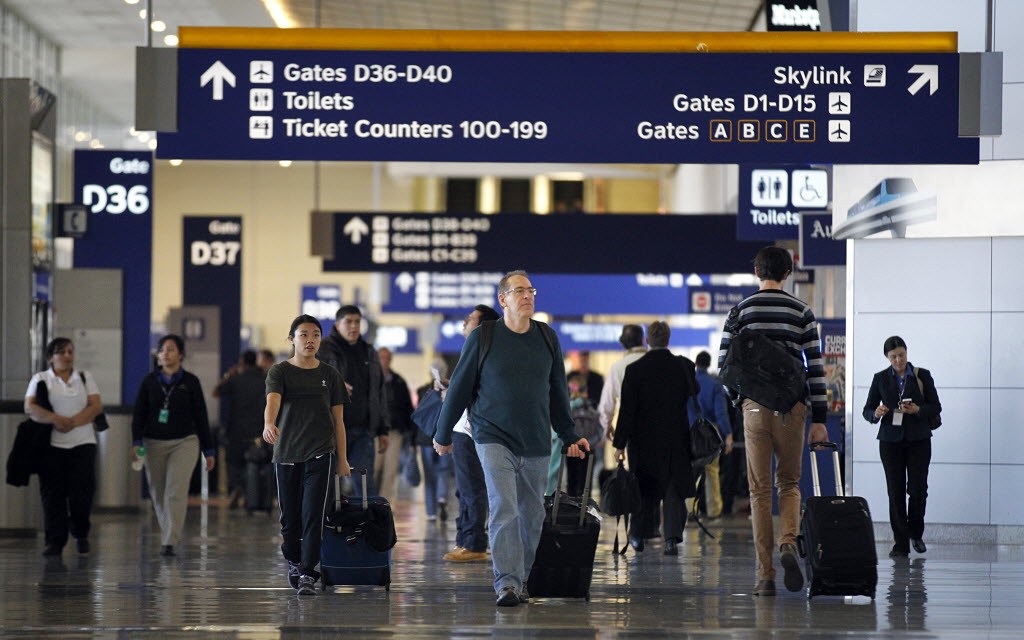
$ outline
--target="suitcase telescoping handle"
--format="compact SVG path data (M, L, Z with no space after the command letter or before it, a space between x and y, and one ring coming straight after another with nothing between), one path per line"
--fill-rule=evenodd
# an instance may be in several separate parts
M580 512L578 525L581 529L584 524L586 515L589 505L589 498L591 490L593 460L594 456L589 452L584 451L587 461L587 472L582 496L580 496ZM568 457L567 452L569 447L563 447L562 463L560 466L558 482L553 497L551 514L550 515L552 524L557 523L557 516L561 500L561 489L565 482L566 470Z
M831 449L834 468L836 496L843 497L844 493L838 453L838 444L831 442L815 442L809 444L811 466L814 494L816 496L822 496L817 463L817 452L824 449Z
M365 468L352 468L351 472L360 474L362 485L362 507L364 511L368 509L367 482L367 473ZM341 487L341 478L335 472L334 476L335 492L335 507L336 511L340 511L342 498Z

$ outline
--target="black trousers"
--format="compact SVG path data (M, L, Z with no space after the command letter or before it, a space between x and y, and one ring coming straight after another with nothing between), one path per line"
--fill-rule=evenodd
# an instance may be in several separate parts
M45 454L43 470L40 476L40 488L44 518L44 537L46 545L62 548L67 543L69 534L76 538L87 538L91 528L90 517L96 483L95 474L96 444L85 444L69 449L49 447Z
M316 576L315 568L319 562L325 514L333 493L331 476L335 469L335 459L333 452L305 462L288 464L280 463L276 464L278 496L281 512L280 521L283 540L281 550L285 559L299 564L301 575Z
M488 512L488 500L484 473L472 438L464 433L453 432L452 437L454 466L459 512L456 518L456 545L474 552L483 552L487 550L488 542L486 531Z
M885 472L889 502L889 514L894 537L895 546L908 551L910 539L920 539L923 535L927 496L927 482L931 453L931 438L907 442L879 442L880 457Z
M631 521L629 534L636 537L647 538L654 537L650 535L657 530L660 520L662 524L663 540L673 539L681 542L688 514L686 509L685 500L676 489L674 482L670 482L665 495L663 499L655 496L641 495L641 510L637 517Z

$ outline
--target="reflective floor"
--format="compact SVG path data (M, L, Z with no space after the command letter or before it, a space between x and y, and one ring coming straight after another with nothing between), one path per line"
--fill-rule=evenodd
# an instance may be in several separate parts
M400 541L395 550L391 593L379 587L339 588L333 592L299 599L287 585L278 549L277 518L214 506L190 508L187 541L176 558L160 558L155 519L150 515L96 515L92 555L79 558L70 544L59 561L43 559L41 539L0 539L1 638L176 638L180 637L279 638L613 638L710 637L733 638L862 638L885 637L934 638L1021 638L1024 632L1024 547L932 544L927 553L896 562L887 558L888 548L881 545L877 599L820 597L808 602L804 594L780 591L778 598L753 598L754 576L749 519L739 515L710 522L713 540L690 524L679 557L665 557L657 540L642 553L615 558L611 550L615 519L605 519L590 601L538 600L514 609L495 608L489 564L447 564L440 557L453 546L454 527L426 521L421 505L403 501L395 505Z

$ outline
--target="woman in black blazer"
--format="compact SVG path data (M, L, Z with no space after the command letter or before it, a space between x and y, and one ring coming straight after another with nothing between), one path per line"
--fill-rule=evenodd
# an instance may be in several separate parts
M931 419L939 415L941 406L931 374L926 369L914 367L907 359L907 345L900 336L892 336L883 343L883 351L891 366L875 374L863 411L864 418L872 423L880 423L878 434L880 457L885 471L889 503L890 520L895 542L889 557L904 557L909 555L910 545L919 553L927 551L923 536L927 494L927 478L931 455Z

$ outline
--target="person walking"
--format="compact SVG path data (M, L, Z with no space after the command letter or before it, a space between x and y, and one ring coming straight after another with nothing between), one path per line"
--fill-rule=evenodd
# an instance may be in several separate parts
M747 398L741 398L750 490L751 516L755 544L757 581L754 592L758 596L774 596L776 592L773 553L777 548L785 573L783 582L790 592L802 589L804 580L799 565L796 547L800 516L801 496L799 484L804 443L827 441L825 423L827 408L824 372L817 322L809 305L784 291L783 287L793 268L792 257L783 247L768 246L760 250L754 260L754 269L760 289L743 300L731 310L723 330L718 361L719 371L724 366L730 343L744 328L759 330L783 346L793 357L806 362L806 396L785 412L776 411ZM775 484L778 494L780 532L775 540L772 510L772 456L776 457ZM810 428L805 439L807 400L810 400L812 416Z
M906 342L899 336L891 336L884 341L882 350L891 365L875 374L862 412L865 419L879 426L877 438L888 491L890 522L894 538L894 545L889 555L894 558L908 556L911 545L917 553L925 553L927 548L923 539L930 460L932 431L929 420L940 414L941 406L932 375L928 370L913 366L908 360Z
M93 420L102 410L101 396L92 373L74 369L75 351L73 341L59 336L48 343L45 352L49 368L34 375L30 380L24 403L25 412L35 422L54 425L40 469L40 493L42 498L45 546L43 556L61 556L70 535L75 538L77 551L82 556L90 553L91 510L96 486L95 467L97 444ZM48 406L42 406L42 394L47 396Z
M199 378L184 369L185 341L178 335L170 334L160 338L157 351L158 371L151 372L143 378L135 401L132 423L132 438L134 455L137 460L142 447L145 471L153 506L161 531L161 556L176 556L175 547L180 544L187 510L190 479L201 450L205 459L205 471L214 469L216 451L212 437L203 390Z
M281 551L287 565L287 582L301 596L316 596L315 585L320 576L315 569L320 559L325 510L330 502L332 472L343 477L349 476L343 406L349 399L340 372L316 358L321 342L321 327L318 320L308 315L300 315L293 320L287 337L294 347L290 358L271 367L267 375L263 439L274 446L273 460L276 470L282 540Z
M452 452L452 430L465 409L473 404L468 415L484 473L490 509L489 532L497 607L513 607L530 600L525 588L534 559L545 515L544 493L552 427L560 435L570 457L583 457L589 449L589 443L574 432L563 359L557 336L548 325L532 320L537 292L524 271L511 271L500 280L498 301L505 314L501 320L469 333L448 389L434 436L434 448L441 456ZM485 348L483 362L479 361L481 347Z

